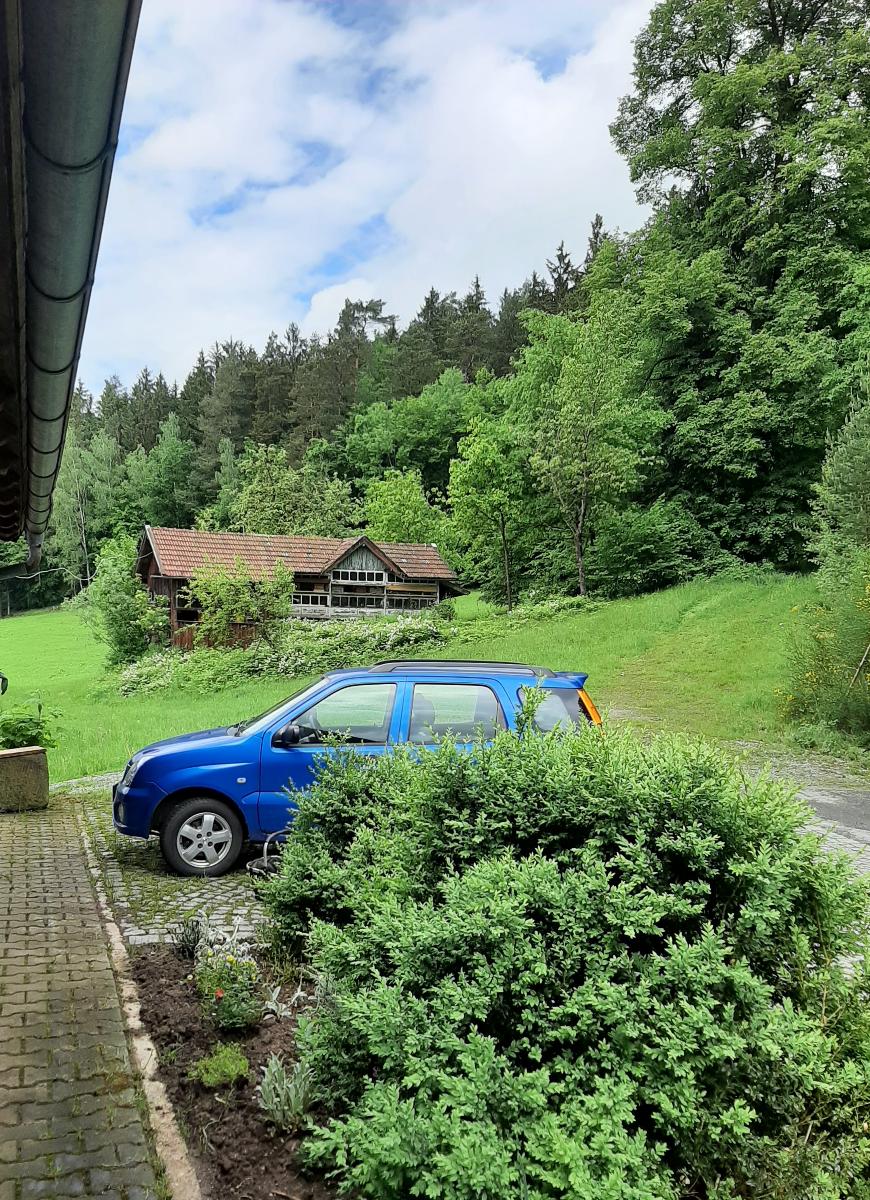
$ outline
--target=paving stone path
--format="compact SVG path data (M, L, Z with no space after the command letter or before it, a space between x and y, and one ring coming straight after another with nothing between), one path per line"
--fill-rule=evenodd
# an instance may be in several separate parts
M157 1200L161 1195L154 1172L147 1128L140 1113L115 981L73 803L38 814L0 814L0 1200L80 1196L116 1200Z

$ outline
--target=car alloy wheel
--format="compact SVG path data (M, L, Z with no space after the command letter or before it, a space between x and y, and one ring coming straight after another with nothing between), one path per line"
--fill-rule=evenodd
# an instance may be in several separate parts
M189 866L196 869L212 867L222 862L231 849L233 842L233 833L227 821L218 813L204 811L190 815L179 829L176 838L176 848L180 858Z

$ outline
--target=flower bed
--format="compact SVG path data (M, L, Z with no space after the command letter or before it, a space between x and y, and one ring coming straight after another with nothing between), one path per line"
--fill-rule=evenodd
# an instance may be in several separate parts
M245 947L236 955L231 939L225 939L225 947L197 952L196 960L184 956L190 946L156 946L134 953L131 968L141 996L141 1017L157 1049L160 1077L166 1085L197 1170L204 1198L244 1197L248 1200L325 1200L336 1192L304 1171L296 1160L302 1134L295 1125L293 1104L276 1107L275 1083L294 1079L297 1025L313 998L293 981L283 984ZM277 1129L262 1106L261 1091L266 1067L271 1071L271 1085L262 1088L288 1131Z

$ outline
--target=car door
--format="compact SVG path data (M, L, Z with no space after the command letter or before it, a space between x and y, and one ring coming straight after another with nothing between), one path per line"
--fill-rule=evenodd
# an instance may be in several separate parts
M383 754L395 741L399 709L398 698L399 686L395 681L359 682L338 685L271 729L264 735L261 751L260 787L258 807L261 828L268 833L285 828L296 805L284 789L291 791L307 788L315 777L319 760L331 751L328 741L338 736L359 755L376 756ZM293 744L283 744L280 734L290 724L298 728L299 740Z
M479 737L488 742L495 737L496 731L507 728L504 700L500 690L486 682L440 681L418 681L409 686L410 695L406 704L406 716L402 730L404 739L413 745L434 747L442 738L451 737L460 747L470 747Z

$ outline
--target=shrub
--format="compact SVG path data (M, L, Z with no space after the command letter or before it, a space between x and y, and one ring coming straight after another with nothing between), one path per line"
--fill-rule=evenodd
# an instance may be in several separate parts
M843 556L829 562L823 575L822 588L817 602L804 608L794 634L791 653L791 681L784 702L786 717L800 724L826 724L870 745L870 550Z
M313 1078L310 1068L298 1061L288 1073L280 1058L273 1053L262 1070L262 1079L257 1089L258 1100L267 1120L282 1132L290 1132L298 1129L310 1107L311 1102Z
M677 584L711 569L725 560L714 537L704 532L695 519L675 501L658 501L646 508L630 508L604 514L596 530L596 536L589 553L589 580L591 589L612 598L636 595Z
M209 931L208 936L199 942L195 972L196 985L202 1000L204 1011L219 1028L234 1029L258 1024L263 1011L262 983L259 969L247 946L234 935L227 937L218 932Z
M233 625L249 622L257 626L264 637L268 638L275 623L289 616L292 610L293 576L283 563L277 561L272 575L254 581L245 564L238 557L232 569L220 564L209 563L194 571L188 591L188 604L198 603L202 612L196 627L196 644L207 646L225 646L231 643Z
M417 757L403 752L371 763L340 754L304 796L277 875L263 890L274 937L284 946L305 950L331 990L304 1034L304 1056L330 1120L307 1144L310 1160L334 1170L344 1189L381 1200L417 1195L635 1200L751 1196L867 1199L870 1142L865 1123L870 1094L870 984L864 960L868 933L866 888L801 829L809 814L780 783L751 779L709 746L669 736L644 744L627 734L587 729L562 735L501 736L465 755L448 743Z
M351 664L364 665L385 657L400 656L418 648L435 646L447 636L451 628L435 615L421 613L397 618L354 619L316 622L290 618L273 628L270 643L260 642L247 649L198 649L187 655L175 649L148 655L125 668L120 674L118 688L122 695L148 693L168 688L206 692L228 689L248 678L266 674L296 676L316 673Z
M200 1083L204 1086L212 1089L230 1085L246 1077L250 1069L250 1064L237 1043L226 1043L221 1045L210 1055L197 1060L188 1071L189 1078Z
M174 690L207 693L231 688L260 672L258 660L250 650L238 649L221 650L202 648L189 653L173 649L150 654L127 666L121 671L118 680L118 689L121 695L147 694L169 688Z
M57 743L54 736L53 723L56 714L44 708L40 701L36 700L26 705L21 705L0 709L0 749L11 749L28 746L54 747Z
M136 542L132 537L120 536L104 543L98 555L95 575L86 593L87 600L85 612L93 620L98 638L107 645L109 665L119 665L137 660L154 642L165 642L168 636L167 601L162 597L151 600L146 589L134 572L137 550Z

